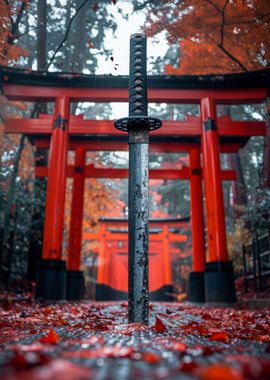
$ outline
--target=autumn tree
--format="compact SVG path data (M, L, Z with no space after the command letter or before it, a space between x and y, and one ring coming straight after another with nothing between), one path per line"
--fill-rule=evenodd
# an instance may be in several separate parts
M161 2L156 7L149 5L151 7L146 30L148 35L152 36L165 29L169 43L180 43L180 54L179 67L166 66L165 71L169 74L202 74L250 71L268 67L270 63L270 44L269 40L270 28L270 4L268 0L257 1L253 0L203 0L197 1L193 0Z
M29 1L27 0L18 1L16 5L11 3L7 0L0 0L0 33L1 37L0 42L0 64L3 65L12 64L16 63L21 56L25 56L27 53L27 51L17 43L18 39L19 29L22 18L26 12L29 5Z

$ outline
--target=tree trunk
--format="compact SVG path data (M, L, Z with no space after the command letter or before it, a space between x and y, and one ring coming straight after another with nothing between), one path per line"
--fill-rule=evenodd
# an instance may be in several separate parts
M32 216L32 223L30 235L29 240L28 261L27 272L27 278L32 281L36 279L36 269L38 260L42 258L43 234L44 227L45 205L46 199L47 181L47 177L37 177L35 180L35 204ZM37 149L35 153L35 166L47 166L48 160L48 151L44 149Z
M36 276L36 268L38 260L42 258L42 253L43 233L44 227L45 203L46 197L47 179L46 177L42 178L39 177L35 179L35 205L32 217L32 223L29 240L28 260L27 271L27 278L30 280L35 280ZM45 70L47 62L47 0L38 0L37 9L38 18L37 43L37 66L38 70L43 71ZM35 154L35 166L47 166L48 161L47 150L41 149L36 149ZM47 113L47 104L42 102L36 105L37 113Z
M16 185L16 179L18 172L21 156L24 146L25 140L25 136L22 134L19 144L16 156L15 155L13 170L10 181L10 189L8 195L7 201L5 206L4 215L3 237L2 240L2 253L0 259L0 282L8 281L10 270L10 262L9 257L11 253L10 250L11 243L10 241L12 230L11 232L12 210Z
M237 153L228 155L227 157L227 161L229 165L229 167L235 170L237 175L237 180L232 184L234 203L236 205L246 205L247 203L247 190L244 177L243 170L241 162L241 154L242 153L238 152ZM223 116L231 116L230 109L228 106L224 105L219 105L218 108L218 116L222 117ZM238 211L236 211L236 219L240 216Z
M73 39L72 36L72 30L70 30L70 32L68 36L67 35L67 40L65 45L64 48L64 57L63 68L64 72L68 72L70 71L71 61L71 55L72 57L71 48ZM67 29L70 22L71 14L71 1L68 1L66 7L66 22L65 20L66 29Z
M81 73L83 66L83 61L85 56L86 42L86 28L87 10L89 6L89 3L86 3L77 15L74 24L72 44L74 48L71 60L72 62L72 71ZM71 114L75 114L77 106L77 103L73 103L71 107ZM76 10L82 4L83 0L76 0Z
M37 69L41 71L45 69L47 62L47 47L46 49L47 43L47 0L38 0L37 10L38 16L37 42Z
M263 167L263 175L264 185L266 188L270 188L270 98L268 98L267 108L266 123L265 121L266 127L266 134L264 138L264 148Z

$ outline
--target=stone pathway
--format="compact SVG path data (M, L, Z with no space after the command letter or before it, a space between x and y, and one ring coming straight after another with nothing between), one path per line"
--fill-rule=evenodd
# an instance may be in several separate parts
M0 313L0 378L7 380L39 380L55 379L74 380L95 379L99 380L164 379L242 380L247 379L270 379L270 309L253 310L249 309L192 305L183 303L154 303L150 305L150 323L148 327L138 324L127 325L127 303L93 303L89 302L48 304L38 303L30 299L17 301L8 298L2 305Z

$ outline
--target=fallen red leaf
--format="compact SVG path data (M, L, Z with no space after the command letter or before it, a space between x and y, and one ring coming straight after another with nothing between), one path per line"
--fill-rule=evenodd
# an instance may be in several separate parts
M232 368L223 364L213 364L199 370L198 372L202 380L244 380L243 376L235 369Z
M90 350L88 349L72 351L64 352L63 355L64 357L69 358L91 359L96 358L131 358L134 353L135 352L133 348L129 347L107 346L105 346L95 350Z
M229 337L227 333L228 332L216 332L218 333L214 333L210 338L210 340L215 341L220 341L226 343L228 343L229 339Z
M258 335L254 337L254 340L261 342L265 342L269 343L270 341L270 335Z
M185 372L191 372L199 368L199 366L197 362L188 356L188 357L182 359L184 360L180 363L179 370Z
M16 354L15 354L7 364L7 365L12 367L18 370L20 370L37 366L47 364L50 360L48 357L43 354L39 352L20 352Z
M60 341L60 337L54 330L50 329L47 335L39 339L40 342L44 343L48 343L55 344L59 342Z
M166 331L166 327L162 321L163 320L159 319L156 315L156 322L154 328L155 326L156 331L160 332L161 333L165 331Z
M209 336L209 331L205 326L201 325L200 325L196 327L198 332L201 334L199 335L208 336Z
M155 364L159 362L160 361L160 357L156 354L151 352L147 352L143 354L143 359L147 362L151 364Z
M184 343L178 342L173 342L172 347L172 349L181 353L185 353L187 349L187 347Z

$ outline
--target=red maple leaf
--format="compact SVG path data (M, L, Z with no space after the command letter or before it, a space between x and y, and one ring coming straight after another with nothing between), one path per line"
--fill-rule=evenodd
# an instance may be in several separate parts
M228 343L229 339L229 337L227 333L228 332L216 332L218 333L214 333L210 338L210 340L215 341L221 341L227 343Z
M156 354L152 352L146 352L144 353L143 354L143 359L147 362L151 364L155 364L159 362L160 361L160 357Z
M48 334L38 340L43 343L48 343L55 344L59 342L60 341L60 337L53 329L49 329Z
M165 331L166 331L166 327L162 321L163 320L159 319L156 315L156 322L154 328L155 326L156 331L161 333Z

